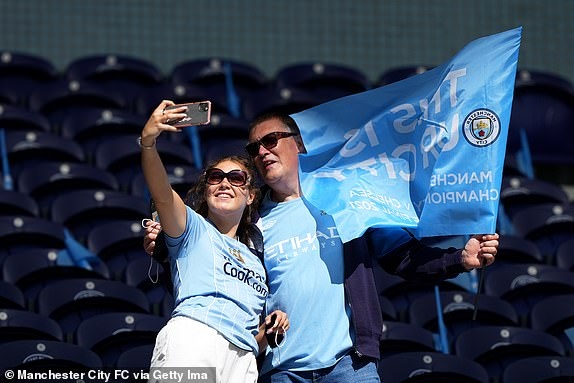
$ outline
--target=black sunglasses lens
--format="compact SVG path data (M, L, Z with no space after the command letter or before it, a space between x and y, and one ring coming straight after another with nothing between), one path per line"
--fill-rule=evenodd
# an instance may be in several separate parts
M245 146L245 148L248 154L253 157L257 155L259 151L259 142L253 142L249 144Z
M221 171L217 170L213 170L209 172L208 173L206 179L207 183L214 185L222 182L225 176L225 174Z
M247 180L246 174L241 171L235 170L228 173L227 174L227 180L228 178L230 184L234 186L242 186L246 184Z
M271 149L277 146L278 140L278 139L275 133L271 133L261 138L260 143L267 149Z

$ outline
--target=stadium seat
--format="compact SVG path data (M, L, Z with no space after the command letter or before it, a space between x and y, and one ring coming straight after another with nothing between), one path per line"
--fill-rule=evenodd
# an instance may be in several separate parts
M66 342L73 339L73 333L81 322L95 315L110 312L120 312L149 313L149 302L143 292L136 288L118 281L99 279L79 278L55 281L41 289L36 300L37 313L48 316L57 321L63 330Z
M372 87L366 75L357 69L346 65L321 62L303 62L288 65L281 67L274 76L275 85L280 88L297 88L312 93L319 103L323 103L338 98L365 91Z
M291 114L303 111L312 107L319 105L320 101L309 92L294 88L281 88L272 86L255 92L245 98L243 105L243 115L248 121L252 121L259 116L267 113L274 112L285 114Z
M151 306L151 313L158 315L162 315L162 303L165 295L169 293L165 281L166 276L162 266L148 256L143 256L132 259L128 262L124 271L123 279L127 285L136 287L145 293Z
M529 326L534 329L546 332L558 338L562 343L570 356L574 356L574 294L561 295L544 298L535 304L528 316Z
M544 332L522 327L504 326L484 326L466 330L456 338L454 352L456 356L472 360L482 365L488 372L491 382L499 382L505 368L512 363L524 358L535 356L565 356L565 351L561 342L553 336Z
M49 208L55 198L63 193L83 189L96 189L119 190L119 183L113 174L102 169L97 168L88 164L81 163L59 162L45 162L32 167L25 168L20 173L15 183L19 191L30 195L36 200L40 208L41 215L47 216L49 212Z
M406 65L404 66L399 66L390 68L384 71L379 77L376 82L376 86L382 86L402 80L425 72L433 68L432 66L424 65Z
M114 221L124 221L128 220L138 222L149 216L149 204L144 198L133 196L124 192L102 189L83 189L64 193L54 199L50 209L50 216L53 221L65 225L79 242L85 243L90 230L101 225L106 225Z
M68 372L71 370L77 372L103 368L102 362L98 355L92 351L80 346L59 341L43 340L22 340L18 341L10 342L0 344L0 373L3 377L6 370L25 370L29 372L37 371L42 372L50 371L55 372Z
M574 381L574 359L570 357L542 356L530 357L519 360L508 365L503 371L502 378L502 383L569 383Z
M119 369L144 370L149 369L154 348L154 344L145 344L128 349L122 352L118 357L116 363L116 368Z
M569 271L574 272L574 238L563 241L558 247L556 251L555 262L556 266Z
M36 88L41 85L54 80L58 77L58 71L54 64L46 58L36 55L14 51L2 51L0 54L0 94L10 100L16 105L24 107L28 106L28 95Z
M12 284L20 289L26 299L25 304L28 309L35 310L34 306L38 294L41 289L52 282L64 279L77 278L95 278L110 279L110 272L105 263L94 266L90 269L84 267L76 266L64 251L46 248L39 248L20 251L6 256L1 267L3 280Z
M0 189L0 215L14 215L16 216L21 215L34 217L38 217L40 213L37 202L30 196L16 191Z
M534 304L545 298L550 296L574 293L574 275L570 272L551 265L531 264L510 264L500 266L487 272L484 279L484 290L485 294L501 298L507 301L513 305L518 315L519 319L521 325L526 325L527 316Z
M153 63L144 59L126 55L104 54L98 54L78 58L69 63L64 71L64 75L68 80L75 81L87 81L104 87L109 91L119 95L124 99L127 107L133 109L135 99L141 92L153 87L160 83L163 79L163 75L157 66Z
M3 280L0 280L0 309L26 309L26 303L24 295L20 289L12 284Z
M42 218L23 216L0 216L0 242L2 245L0 252L5 252L6 256L9 250L16 250L43 248L51 248L60 249L65 247L63 227L58 224ZM0 260L4 260L4 256L0 256Z
M0 343L29 339L63 341L63 333L57 322L45 316L29 311L13 309L0 309Z
M397 354L381 359L378 366L378 370L382 382L389 383L482 383L489 383L489 377L485 369L479 364L473 361L455 356L434 352L422 352L408 352Z
M6 132L17 131L27 131L50 132L51 128L50 121L41 113L33 111L21 106L16 106L0 104L0 123L2 127Z
M538 263L542 264L546 262L535 243L527 239L512 235L501 235L499 239L499 245L496 257L496 261L489 269L495 268L502 264L511 263Z
M509 303L499 298L483 294L476 295L468 292L456 291L439 292L442 311L442 320L445 327L449 350L454 345L454 341L459 334L468 329L486 325L499 325L518 326L519 322L517 314L513 306ZM436 304L436 295L431 292L414 299L408 309L409 323L425 328L435 334L439 334L439 323ZM472 318L476 310L476 317Z
M85 156L83 148L76 142L62 137L53 133L33 131L16 131L6 133L6 146L9 164L14 178L17 178L20 171L27 167L33 167L38 164L49 161L54 162L72 162L81 163L85 161Z
M167 165L165 166L170 183L173 189L184 199L190 188L194 186L202 173L202 171L193 166ZM128 189L132 195L148 198L149 197L149 193L143 173L140 172L133 177L131 184Z
M157 334L166 323L166 319L155 315L138 313L120 312L116 312L97 315L84 320L78 326L75 333L75 343L86 348L90 349L98 354L106 367L115 367L118 358L121 353L138 346L150 345L154 345Z
M383 295L379 293L378 299L379 297L379 303L381 308L383 319L384 320L394 321L398 321L398 314L391 300L387 298Z
M554 263L555 252L561 243L569 239L574 238L574 205L570 204L558 204L546 203L522 209L515 214L512 222L516 235L530 240L534 242L540 250L544 258L550 263Z
M111 221L106 224L95 227L87 233L86 240L86 244L88 248L107 264L112 273L112 278L118 280L123 280L125 268L130 261L141 258L149 259L143 248L143 242L144 230L141 225L141 221L125 220L119 221Z
M103 86L83 81L70 81L63 79L45 85L35 90L30 96L29 104L32 110L44 114L50 121L52 126L52 130L56 132L60 131L61 121L66 114L73 110L79 110L96 107L115 109L123 109L127 108L125 100L120 96L111 92Z
M380 344L380 350L382 359L398 353L419 351L426 352L436 352L433 333L419 326L407 323L385 320L383 323L383 332Z

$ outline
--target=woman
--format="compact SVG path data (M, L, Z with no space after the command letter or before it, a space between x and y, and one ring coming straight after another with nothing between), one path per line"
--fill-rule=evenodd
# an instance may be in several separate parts
M155 145L157 137L163 132L175 132L180 130L167 123L185 117L185 106L167 110L166 107L176 105L165 99L154 111L144 127L139 140L142 151L142 166L144 175L166 236L175 300L175 306L172 317L158 335L151 363L152 369L163 367L214 367L218 382L257 382L256 354L265 347L264 324L272 324L270 331L284 332L290 326L286 315L280 311L272 312L260 327L260 317L268 291L266 283L266 275L261 259L248 247L258 241L260 233L250 222L251 214L256 208L258 190L254 184L255 174L249 160L234 156L226 157L207 167L196 186L188 195L190 208L171 187L168 177Z

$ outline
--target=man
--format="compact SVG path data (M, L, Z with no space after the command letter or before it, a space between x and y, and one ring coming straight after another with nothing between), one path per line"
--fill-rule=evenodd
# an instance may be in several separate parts
M321 378L324 383L379 382L376 363L379 357L379 345L382 329L382 319L370 261L375 258L387 270L410 280L435 281L453 277L462 272L493 263L498 245L498 234L471 237L462 250L429 248L424 246L402 229L369 229L362 237L343 244L339 237L332 217L307 203L301 193L298 174L298 156L304 149L297 125L291 117L278 114L269 114L258 118L251 124L247 149L269 190L263 195L258 225L263 232L265 266L268 274L269 292L266 311L282 310L290 316L291 330L283 343L268 350L261 369L260 382L311 382Z

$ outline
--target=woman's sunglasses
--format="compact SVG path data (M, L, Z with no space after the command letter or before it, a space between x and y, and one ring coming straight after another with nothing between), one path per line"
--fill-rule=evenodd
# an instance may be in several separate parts
M273 132L264 136L259 140L247 144L245 148L248 154L252 157L256 157L259 153L259 146L262 146L266 149L271 149L277 146L279 138L280 139L298 135L297 133L289 132Z
M233 170L229 172L224 172L220 169L216 168L212 168L206 171L205 176L206 182L211 185L218 185L226 178L231 185L236 187L243 186L247 183L248 176L246 172L241 170Z

